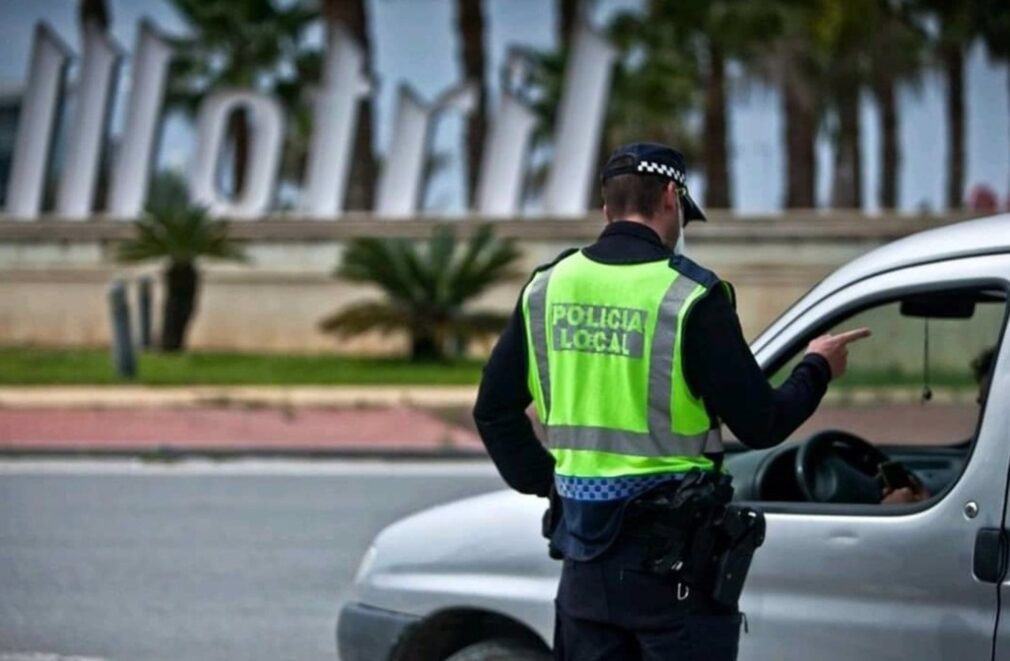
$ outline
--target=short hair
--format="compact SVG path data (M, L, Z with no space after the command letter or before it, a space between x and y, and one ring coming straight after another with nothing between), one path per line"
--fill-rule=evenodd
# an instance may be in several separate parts
M650 218L654 216L660 205L664 189L673 180L653 175L623 174L608 178L602 185L602 197L610 217L619 217L635 214Z
M984 350L972 361L971 365L976 382L981 384L984 378L990 373L995 356L995 346Z

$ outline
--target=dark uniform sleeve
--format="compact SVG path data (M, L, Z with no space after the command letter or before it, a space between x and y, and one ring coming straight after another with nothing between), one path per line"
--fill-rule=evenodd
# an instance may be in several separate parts
M744 338L737 314L724 290L717 286L711 293L696 304L686 323L683 349L685 376L694 394L702 398L711 412L724 422L740 441L753 448L767 448L782 442L814 412L826 391L831 376L828 362L819 355L806 355L779 389L771 388Z
M525 412L532 400L527 383L527 353L521 305L517 305L508 325L493 349L484 370L473 414L481 438L498 470L508 485L519 492L547 496L553 482L554 460L535 435L532 424Z

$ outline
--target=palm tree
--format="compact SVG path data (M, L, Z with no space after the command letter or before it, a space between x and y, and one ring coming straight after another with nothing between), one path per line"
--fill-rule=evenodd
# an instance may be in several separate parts
M924 32L914 24L907 0L877 0L878 27L871 36L869 64L870 70L870 87L880 109L881 138L880 151L881 173L879 192L881 208L894 209L898 204L898 186L901 155L898 137L898 114L896 98L896 87L899 82L917 80L923 66L923 55L926 39Z
M103 32L109 29L112 17L106 0L80 0L78 7L78 22L83 42L85 38L90 25L94 25ZM101 149L99 159L99 163L93 201L95 209L106 208L111 166L111 149Z
M836 116L834 179L831 192L831 207L860 209L863 203L860 105L861 93L869 75L866 55L870 48L872 36L879 28L874 18L878 8L878 0L853 0L840 4L833 0L818 0L818 18L814 33L814 43L825 63L825 79L828 85L828 96Z
M566 50L570 47L572 35L579 18L579 14L581 7L580 0L558 0L557 5L557 26L558 42L560 49Z
M111 22L110 14L106 0L81 0L78 9L78 14L79 22L82 27L90 22L96 22L102 29L107 29Z
M697 85L704 90L701 158L705 175L705 205L717 208L731 207L732 190L729 169L729 141L728 137L726 63L729 58L748 63L765 50L769 41L777 37L782 31L781 10L774 0L692 0L688 2L653 2L652 17L662 16L665 21L681 32L679 37L692 61Z
M1010 65L1010 12L1007 11L1003 0L980 0L977 15L978 32L983 36L990 58L1002 60ZM1010 92L1010 66L1008 66L1007 83L1008 92ZM1010 193L1007 198L1010 200Z
M815 190L817 173L817 164L815 146L824 106L823 81L823 63L812 46L816 12L810 3L784 0L782 4L783 29L781 37L774 42L767 56L758 61L769 69L772 77L778 80L781 89L783 124L783 139L786 149L786 189L784 203L785 208L812 208L816 206Z
M616 14L605 30L610 40L620 53L613 74L598 158L601 169L608 155L622 143L647 140L666 143L677 147L691 160L695 154L698 142L688 127L690 113L696 107L697 95L691 61L672 34L673 27L648 14L635 11L624 11ZM539 120L532 136L533 150L550 141L562 92L563 81L569 50L562 46L552 51L525 51L533 66L525 89L520 91ZM543 169L533 172L533 188L542 183L545 173ZM598 191L593 191L590 206L599 206Z
M354 161L351 167L347 193L347 207L351 209L371 209L373 204L377 167L372 126L373 122L373 105L371 96L367 96L362 99L357 124L353 151ZM343 25L355 39L363 50L365 71L371 72L371 42L369 30L369 18L365 0L323 0L324 15L327 27L332 31L336 25Z
M472 206L475 199L477 180L481 161L487 117L487 84L485 70L485 32L482 0L456 0L457 28L461 43L460 56L464 77L467 81L474 81L477 86L477 104L467 119L466 138L468 203Z
M304 63L306 52L301 37L312 21L317 19L317 12L303 3L277 3L270 0L171 0L172 4L194 33L192 37L178 39L170 77L169 102L192 112L206 93L222 87L261 88L265 85L277 91L282 99L290 102L301 97L298 92L306 79ZM245 113L239 112L231 115L228 130L232 143L232 189L237 194L242 190L250 136L249 120Z
M967 0L956 2L949 2L945 0L915 0L915 8L927 19L936 19L939 28L932 32L932 49L947 80L947 99L946 110L947 120L948 154L946 202L948 209L962 208L964 197L965 158L964 52L976 34L979 26L977 20L980 4L979 0Z
M241 261L245 259L243 252L229 237L227 223L211 220L204 209L188 203L182 177L162 175L154 182L146 216L135 222L136 236L119 245L118 260L129 263L151 260L168 260L163 275L164 297L161 342L162 351L175 352L184 350L187 330L195 312L199 293L200 277L196 262L200 257Z
M498 282L518 275L511 269L520 255L513 241L495 239L491 227L486 225L475 232L461 251L454 230L448 226L437 227L424 249L409 239L358 238L349 244L335 275L352 282L375 284L386 294L385 300L373 300L351 305L324 319L320 324L321 329L343 338L377 330L383 333L401 331L409 334L411 343L410 355L413 360L441 360L453 349L458 351L465 339L496 334L504 327L508 316L496 312L479 310L464 310L465 303Z

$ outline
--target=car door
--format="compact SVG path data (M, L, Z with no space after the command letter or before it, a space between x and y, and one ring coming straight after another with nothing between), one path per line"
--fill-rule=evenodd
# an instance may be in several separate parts
M1010 444L1010 363L1009 340L1005 338L1001 361L994 373L990 399L999 404L992 408L1000 408L1002 413L1002 425L1005 443ZM1000 611L998 621L994 659L1010 659L1010 581L1007 576L1006 566L1007 558L1007 547L1004 546L1002 556L1004 562L1003 571L1003 579L1000 585L999 596ZM1004 518L1004 533L1000 541L1005 545L1009 542L1005 531L1010 530L1010 512L1005 507ZM991 399L998 396L999 400Z
M740 658L745 661L795 659L917 659L989 659L993 656L1000 592L999 579L982 580L974 574L975 546L991 530L1002 531L1010 463L1010 374L1010 349L1001 331L989 399L964 471L944 492L921 504L897 507L808 503L756 503L766 512L767 538L755 558L741 605L748 621L748 632L741 636ZM828 326L828 322L872 301L913 292L991 282L1005 291L1010 267L1009 255L988 255L910 267L858 281L814 304L760 350L758 359L766 366ZM1010 628L999 629L1010 639Z

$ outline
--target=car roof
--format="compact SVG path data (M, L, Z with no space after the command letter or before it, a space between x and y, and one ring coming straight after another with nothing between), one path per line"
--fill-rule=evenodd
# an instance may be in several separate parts
M999 215L967 221L920 232L887 244L851 261L834 272L818 285L814 291L824 288L829 291L876 274L913 265L975 255L1010 252L1010 212Z
M989 254L1010 253L1010 212L998 215L958 223L920 232L879 247L847 263L832 273L817 285L756 339L752 346L755 350L780 331L782 327L815 302L848 285L875 275L901 268L950 259Z

